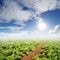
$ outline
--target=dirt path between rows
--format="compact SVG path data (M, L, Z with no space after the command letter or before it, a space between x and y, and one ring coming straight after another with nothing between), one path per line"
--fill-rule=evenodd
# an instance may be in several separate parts
M25 55L25 56L20 59L22 60L32 60L32 58L33 58L35 54L39 55L43 45L44 45L44 42L40 42L40 44L33 50L35 51L31 51L28 55Z

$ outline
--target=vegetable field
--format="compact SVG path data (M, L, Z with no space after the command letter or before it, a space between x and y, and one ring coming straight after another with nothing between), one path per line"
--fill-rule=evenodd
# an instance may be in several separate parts
M36 54L33 58L33 60L60 60L60 41L46 41L46 42L42 48L41 52L40 52L39 56L37 55Z
M0 40L0 60L21 60L22 57L24 57L24 55L28 55L30 53L28 52L34 51L34 50L39 44L40 43L42 42L39 40L12 40L14 41L10 40L12 41L8 40ZM40 53L41 54L35 54L33 58L31 59L34 60L60 60L60 41L55 40L57 41L54 41L50 40L52 41L48 40L50 41L45 41L44 45L43 45L41 50ZM38 49L38 51L39 51L39 50Z
M16 40L18 41L14 40L16 41L2 41L1 39L0 44L0 60L20 60L25 54L29 54L29 52L34 50L34 48L40 43L37 41L25 41L27 40L24 41L20 40L22 41Z

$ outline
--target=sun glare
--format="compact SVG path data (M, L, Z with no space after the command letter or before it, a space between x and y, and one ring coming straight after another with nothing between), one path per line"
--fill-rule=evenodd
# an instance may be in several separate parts
M47 26L46 27L46 23L42 22L38 24L38 29L41 30L45 30Z

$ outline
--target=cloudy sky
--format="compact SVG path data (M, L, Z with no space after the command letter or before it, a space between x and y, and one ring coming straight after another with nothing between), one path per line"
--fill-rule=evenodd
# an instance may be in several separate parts
M53 38L51 37L55 38L59 38L60 36L60 0L0 0L0 38Z

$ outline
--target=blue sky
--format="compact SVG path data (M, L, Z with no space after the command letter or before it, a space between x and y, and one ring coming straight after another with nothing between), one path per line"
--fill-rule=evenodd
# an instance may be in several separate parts
M60 32L60 0L56 1L58 0L52 0L54 1L50 0L52 1L48 0L44 0L46 1L42 0L41 1L39 0L30 0L32 1L24 0L20 1L22 0L0 0L0 38L4 37L5 38L9 37L10 38L15 38L14 36L16 36L16 38L20 38L22 37L25 38L31 38L29 37L36 38L50 38L54 37L55 38L59 38ZM40 27L41 22L47 25L43 28L46 28L42 30L39 29L43 27L42 24Z
M49 23L50 26L53 27L56 25L60 24L60 9L56 9L54 10L48 11L41 14L41 17L48 23Z

